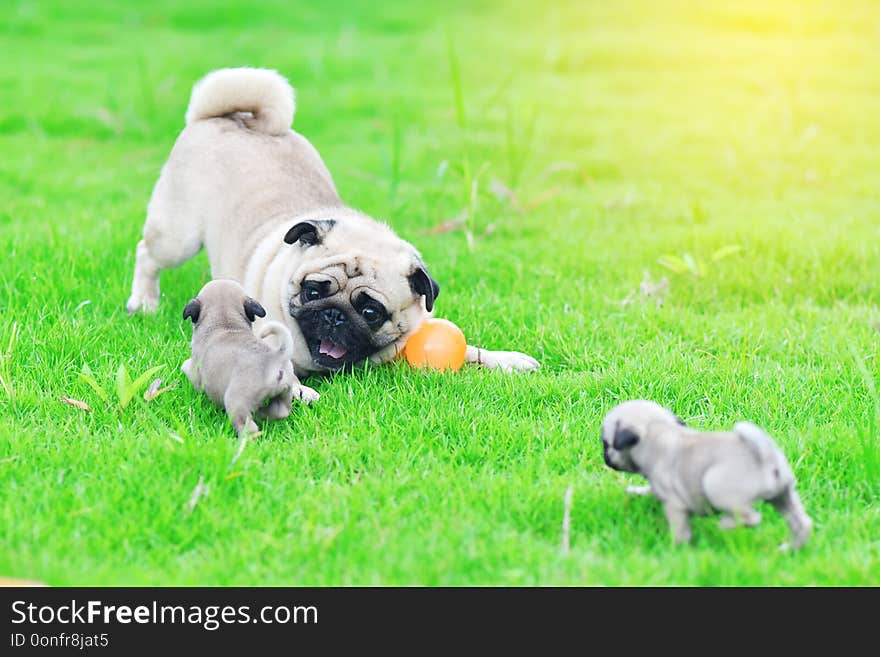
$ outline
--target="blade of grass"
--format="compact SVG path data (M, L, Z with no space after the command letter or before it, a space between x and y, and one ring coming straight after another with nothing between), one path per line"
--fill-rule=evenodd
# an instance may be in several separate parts
M466 118L463 91L459 67L454 47L452 36L447 26L446 30L447 50L451 80L453 89L457 123L460 129L466 129Z
M109 401L109 397L107 393L100 385L95 378L91 369L88 365L84 363L81 372L77 373L78 377L91 387L93 390L103 402L108 403Z

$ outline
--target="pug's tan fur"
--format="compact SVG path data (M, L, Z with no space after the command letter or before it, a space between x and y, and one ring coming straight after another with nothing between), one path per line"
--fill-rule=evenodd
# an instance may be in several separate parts
M719 524L727 530L739 524L754 526L760 523L761 515L753 508L758 501L769 501L786 519L792 534L792 548L800 548L809 538L812 526L795 489L795 479L785 455L768 435L757 426L748 422L737 423L731 432L701 432L687 428L671 411L651 401L635 400L622 403L608 413L602 424L602 438L606 464L615 469L638 473L648 479L650 486L629 491L641 494L652 493L662 504L676 542L688 542L691 537L689 515L707 513L713 509L725 512Z
M314 147L303 137L290 129L294 111L294 92L285 79L274 71L243 68L218 70L205 77L194 88L186 118L188 123L178 138L156 184L148 208L143 237L137 247L131 295L126 305L129 311L155 312L159 301L159 272L182 264L204 247L207 252L213 277L238 280L247 292L264 304L268 319L284 322L293 336L293 365L300 376L336 368L324 354L327 350L323 336L305 336L293 314L302 303L301 286L308 277L330 283L334 297L328 301L357 323L358 304L364 292L387 310L388 319L381 327L369 331L359 322L358 358L382 363L396 356L408 338L430 314L437 289L416 249L385 225L345 205L339 197L330 174ZM467 361L508 370L531 370L539 365L533 358L517 352L493 352L469 346Z
M258 302L248 296L236 281L217 279L204 286L197 297L187 304L183 317L193 320L191 355L180 367L197 390L202 390L214 402L224 407L237 433L254 433L259 430L253 419L254 412L263 418L282 419L289 415L294 396L307 404L318 399L318 393L300 383L294 373L290 357L292 342L288 329L278 322L267 322L263 326L259 337L253 333L253 319L266 313ZM262 340L271 334L280 346L271 346Z

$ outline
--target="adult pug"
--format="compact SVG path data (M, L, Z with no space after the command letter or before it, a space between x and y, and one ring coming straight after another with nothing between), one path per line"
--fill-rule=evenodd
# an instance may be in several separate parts
M186 126L178 138L156 184L148 208L142 239L138 244L131 296L126 304L129 311L155 312L159 301L159 271L178 266L206 247L213 277L235 279L266 308L267 319L284 321L294 337L293 362L297 375L338 370L367 359L380 363L392 359L432 310L439 291L417 250L385 225L345 205L339 197L330 174L314 147L303 137L290 129L294 111L294 92L286 80L274 71L246 68L214 70L195 85L186 115ZM522 353L489 351L468 346L466 361L507 370L530 370L539 366L536 360Z

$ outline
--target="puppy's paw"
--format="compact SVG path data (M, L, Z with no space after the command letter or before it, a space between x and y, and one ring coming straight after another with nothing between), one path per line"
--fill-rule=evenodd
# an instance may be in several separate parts
M157 286L155 290L134 290L126 303L126 308L129 316L137 312L142 312L146 314L151 314L157 312L159 301L159 291Z
M294 398L299 399L302 403L309 404L318 400L320 397L319 393L310 387L304 385L300 385L299 388L294 390Z
M792 541L791 550L797 550L803 547L806 543L811 535L813 524L812 520L805 516L801 519L799 526L792 531Z
M642 496L652 495L652 489L650 485L639 486L631 485L626 488L626 493L633 495Z
M726 531L734 529L738 526L737 520L734 516L730 515L724 515L719 519L718 524L721 529Z
M180 369L184 373L195 389L199 390L204 389L199 379L198 367L193 362L192 358L188 359L182 364Z
M233 421L233 426L238 436L241 437L247 436L251 437L255 437L261 434L260 428L251 417L247 417L244 422L239 422Z
M279 397L274 399L266 406L257 411L258 416L262 419L282 420L288 417L291 412L291 400Z
M540 363L532 357L520 352L504 351L492 351L470 346L467 349L467 358L468 362L484 366L493 369L500 369L507 372L522 372L535 370L540 367Z
M778 546L779 551L785 553L794 552L800 549L804 546L805 542L799 539L794 539L792 543L784 542Z

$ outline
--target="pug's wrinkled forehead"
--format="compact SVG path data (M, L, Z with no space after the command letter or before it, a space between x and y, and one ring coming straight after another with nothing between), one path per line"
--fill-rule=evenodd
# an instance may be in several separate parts
M304 281L318 281L327 287L323 291L325 298L338 295L351 303L357 293L365 292L384 305L389 312L404 310L422 299L427 312L431 312L440 287L430 276L417 250L386 226L372 220L368 223L329 219L299 222L288 231L284 241L302 249L302 261L289 279L291 297L299 294Z
M613 408L606 416L603 422L603 433L608 442L612 442L616 433L627 431L642 437L652 425L685 427L684 421L668 409L652 401L646 400L630 400L622 403Z

